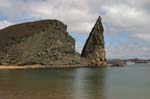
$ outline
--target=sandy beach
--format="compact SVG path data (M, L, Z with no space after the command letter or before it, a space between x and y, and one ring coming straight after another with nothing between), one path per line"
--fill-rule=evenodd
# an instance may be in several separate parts
M53 69L57 68L55 69L64 68L75 68L86 67L90 67L88 66L79 65L71 66L73 65L68 65L54 66L44 66L40 65L36 64L38 65L33 65L19 66L6 66L2 65L0 66L0 70L18 70L31 69L42 69L51 68L49 69L55 68Z
M51 66L47 66L35 65L29 65L27 66L0 66L0 70L10 70L23 69L33 69L46 68Z

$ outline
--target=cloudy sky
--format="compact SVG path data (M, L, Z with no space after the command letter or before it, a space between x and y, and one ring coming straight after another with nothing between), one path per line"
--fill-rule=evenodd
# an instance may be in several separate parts
M7 26L19 23L38 20L45 19L58 19L62 21L68 25L68 31L76 40L76 48L78 52L81 52L83 45L89 34L98 16L102 16L102 20L105 30L105 38L107 58L136 58L134 57L141 58L150 58L150 0L0 0L0 29L7 27Z

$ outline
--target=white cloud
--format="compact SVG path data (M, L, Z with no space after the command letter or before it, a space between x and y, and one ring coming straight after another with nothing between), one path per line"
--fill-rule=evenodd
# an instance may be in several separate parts
M26 11L24 11L29 9L25 6L23 1L25 0L0 0L0 14L6 16L8 19L9 20L13 21L11 20L17 20L17 19L22 17L25 16L26 12L25 14Z
M50 0L46 1L48 2L42 2L44 3L39 2L34 6L33 7L33 3L34 2L30 3L29 8L31 12L27 13L30 15L28 16L36 17L44 19L44 18L57 19L61 20L62 21L69 26L68 29L69 32L85 33L89 33L92 27L93 23L93 21L95 21L98 16L97 14L90 12L89 11L88 5L86 5L86 0L83 0L79 2L78 0L65 0L61 1L57 0L55 2Z
M148 45L144 45L144 44L142 45L137 43L133 43L129 44L130 43L122 45L116 46L108 46L110 47L106 49L107 55L106 53L108 59L109 58L143 58L147 59L150 58L150 52L149 54L150 50L150 46Z
M4 21L0 21L0 29L2 29L8 26L12 25L12 23L6 20L2 20Z
M135 32L136 31L135 26L139 31L143 31L143 28L139 29L138 27L145 27L147 28L147 24L148 26L150 22L149 16L150 18L149 9L146 7L150 4L148 0L123 0L112 0L114 1L106 0L54 0L6 0L0 0L1 4L0 5L0 13L5 16L7 16L9 20L14 21L21 18L33 17L34 18L45 19L49 18L50 19L58 19L62 21L69 26L68 28L69 32L85 33L89 33L96 20L99 15L103 15L103 23L111 25L106 30L110 32L108 33L120 32L125 31L123 30Z
M135 38L136 38L140 39L144 41L150 41L150 33L137 33L133 35L131 35Z
M102 9L105 13L103 16L105 18L106 24L107 22L110 26L111 31L110 29L109 31L114 32L120 32L118 33L127 31L130 32L135 33L139 31L145 31L145 27L147 29L149 29L150 21L150 15L149 13L142 10L136 9L138 8L127 6L129 5L122 4L121 5L103 6ZM108 29L110 28L108 27L107 27Z
M0 14L7 17L9 21L17 21L18 19L31 17L35 18L44 19L58 19L62 21L69 26L68 28L69 32L88 33L92 27L93 23L91 25L91 22L95 21L98 16L98 15L89 11L89 8L86 0L79 1L79 0L41 0L0 0ZM87 25L86 29L85 26L85 25Z

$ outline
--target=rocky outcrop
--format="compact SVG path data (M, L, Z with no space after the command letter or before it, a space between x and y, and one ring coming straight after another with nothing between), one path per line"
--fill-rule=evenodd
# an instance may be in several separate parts
M57 20L41 20L43 21L30 22L16 25L8 27L4 29L0 30L0 65L30 65L34 64L51 65L66 65L79 64L79 63L75 58L75 40L68 34L67 30L67 26L63 23Z
M102 66L104 65L106 60L105 55L104 37L103 34L104 30L101 20L102 20L101 17L99 17L96 22L96 23L91 32L82 51L82 52L81 56L88 59L89 63L89 65L96 66Z
M100 66L104 65L105 61L106 61L105 56L104 38L103 35L104 30L101 21L101 17L99 17L88 38L84 47L80 58L80 54L75 51L75 40L68 34L67 30L67 26L63 23L57 20L44 20L33 22L24 23L11 26L4 29L0 30L0 65L31 65L36 64L52 66L74 66L89 66Z

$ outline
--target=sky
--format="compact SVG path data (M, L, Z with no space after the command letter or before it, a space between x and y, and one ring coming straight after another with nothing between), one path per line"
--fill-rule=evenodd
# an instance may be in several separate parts
M15 24L32 21L47 19L57 19L65 23L68 27L67 31L76 39L76 51L81 52L85 42L91 30L95 23L98 16L102 16L102 21L105 31L104 30L106 53L107 59L117 58L121 58L125 59L130 58L143 58L147 59L150 58L150 0L0 0L0 30L8 26Z

